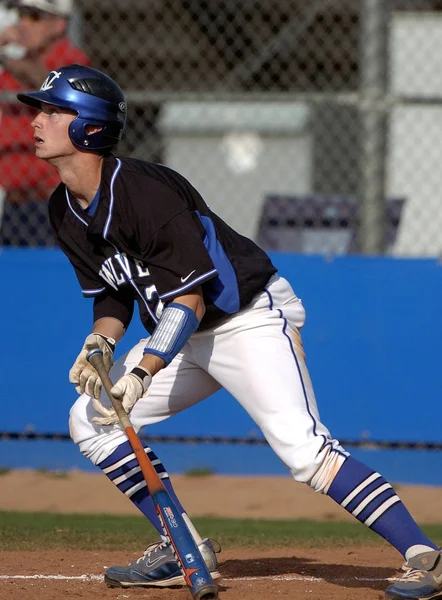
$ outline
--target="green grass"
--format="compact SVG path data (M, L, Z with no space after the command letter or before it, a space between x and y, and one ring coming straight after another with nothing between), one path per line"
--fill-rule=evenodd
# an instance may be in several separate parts
M137 551L143 548L149 543L158 539L158 534L144 517L131 517L100 515L65 515L46 513L29 513L0 511L0 550L36 550L62 548L74 549L129 550ZM261 547L284 546L329 547L356 545L379 545L385 543L370 530L358 523L322 522L304 520L290 521L271 521L238 519L198 518L194 522L200 532L219 541L223 547ZM424 531L437 543L442 543L442 525L423 526Z
M205 477L210 476L215 474L215 472L212 468L208 467L195 467L185 472L185 476L190 477Z

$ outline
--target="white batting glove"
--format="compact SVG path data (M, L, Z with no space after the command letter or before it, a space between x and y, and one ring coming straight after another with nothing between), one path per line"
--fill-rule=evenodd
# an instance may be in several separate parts
M100 399L102 384L97 372L87 360L86 357L89 351L98 348L103 352L103 361L108 373L113 365L114 359L113 355L116 343L114 339L97 333L91 333L86 339L82 349L69 373L69 381L75 384L76 391L80 394L86 393L93 398Z
M116 384L112 387L111 392L113 397L122 402L123 409L129 414L136 403L139 399L147 394L152 378L150 372L142 367L136 366L132 371L120 378ZM95 410L103 416L92 418L92 422L102 425L112 425L119 422L118 418L113 407L109 408L105 407L99 400L93 398L93 403Z

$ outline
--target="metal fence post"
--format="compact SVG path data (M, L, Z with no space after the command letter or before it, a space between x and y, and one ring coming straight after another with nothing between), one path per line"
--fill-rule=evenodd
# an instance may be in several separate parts
M359 236L361 251L365 254L382 254L385 249L385 174L387 125L386 104L387 66L387 40L388 0L361 0L360 63L360 104L361 126L360 208L360 223Z

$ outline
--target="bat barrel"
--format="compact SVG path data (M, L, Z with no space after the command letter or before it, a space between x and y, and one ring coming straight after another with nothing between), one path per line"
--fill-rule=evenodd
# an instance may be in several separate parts
M185 581L194 600L210 600L218 598L218 587L212 578L209 570L179 510L166 490L152 493L152 498L165 535L170 542L173 552L183 574Z

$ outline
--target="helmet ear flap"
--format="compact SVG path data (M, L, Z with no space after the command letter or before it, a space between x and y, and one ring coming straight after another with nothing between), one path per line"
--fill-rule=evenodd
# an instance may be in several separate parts
M82 147L83 145L84 138L86 134L84 130L84 123L82 128L81 120L78 116L70 122L68 129L68 133L71 140L74 145L78 147Z
M86 129L94 124L87 120L81 118L77 116L69 125L68 132L70 138L73 144L77 147L84 149L94 149L93 140L91 144L90 132L89 134ZM102 126L99 127L103 128Z
M75 146L82 149L93 150L101 150L105 148L110 149L118 144L122 136L123 130L123 124L119 125L112 123L103 123L95 122L91 119L84 119L78 116L69 124L68 132L70 139ZM95 126L100 128L96 136L92 133L88 133L87 128Z

